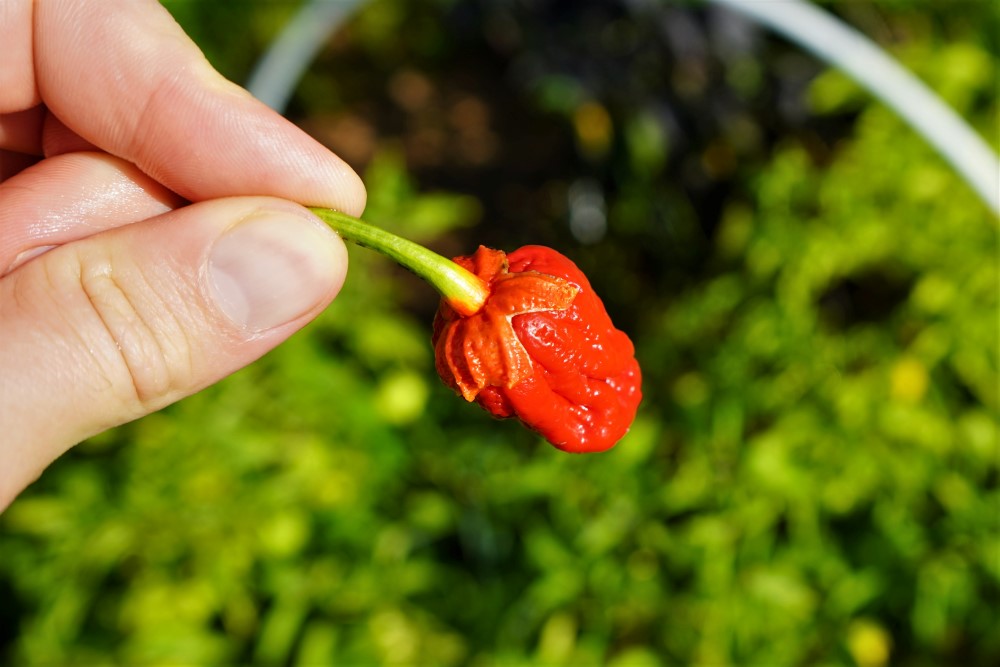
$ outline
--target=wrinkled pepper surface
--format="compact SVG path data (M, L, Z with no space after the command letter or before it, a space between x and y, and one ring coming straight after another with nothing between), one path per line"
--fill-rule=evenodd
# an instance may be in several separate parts
M629 430L641 398L641 376L632 343L624 333L615 328L588 280L572 261L550 248L528 245L508 254L480 246L475 254L453 259L487 284L490 293L484 305L474 314L462 315L443 300L435 318L433 336L437 371L443 381L467 399L477 403L498 418L516 417L560 449L571 452L594 452L609 449Z

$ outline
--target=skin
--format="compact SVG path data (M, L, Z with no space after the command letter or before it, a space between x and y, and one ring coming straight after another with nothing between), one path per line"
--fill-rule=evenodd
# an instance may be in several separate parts
M302 205L327 207L360 216L366 193L360 179L343 161L213 70L198 49L155 0L0 0L0 43L5 46L0 68L0 511L51 462L82 439L155 410L208 386L260 357L311 320L335 297L345 277L346 255L341 241ZM292 312L267 312L249 323L237 318L210 285L212 250L238 225L264 218L284 224L281 237L304 248L301 305ZM226 247L230 264L236 250Z

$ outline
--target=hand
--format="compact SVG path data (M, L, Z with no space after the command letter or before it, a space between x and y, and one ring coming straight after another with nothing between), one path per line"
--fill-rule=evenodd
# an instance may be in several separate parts
M341 240L299 204L325 206L359 216L366 200L362 182L348 166L291 124L216 73L165 10L153 0L0 0L0 182L0 511L53 460L82 439L155 410L195 392L257 359L317 315L338 293L346 270L346 253Z

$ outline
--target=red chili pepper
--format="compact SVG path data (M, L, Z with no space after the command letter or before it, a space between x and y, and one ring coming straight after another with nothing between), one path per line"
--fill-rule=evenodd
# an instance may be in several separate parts
M455 258L455 262L478 276L489 287L489 296L479 311L463 317L443 299L435 319L433 334L437 370L443 381L470 401L474 400L500 419L515 416L560 449L571 452L594 452L609 449L629 430L641 398L641 375L632 343L624 333L616 329L583 273L568 258L547 247L525 246L509 254L480 246L474 255Z

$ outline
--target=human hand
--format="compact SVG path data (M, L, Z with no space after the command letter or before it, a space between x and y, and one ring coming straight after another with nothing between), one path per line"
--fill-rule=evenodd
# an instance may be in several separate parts
M346 252L338 237L299 204L330 207L359 216L366 200L362 182L348 166L291 124L216 73L165 10L154 0L0 0L0 41L5 47L0 69L0 511L51 462L81 439L158 409L211 384L260 357L318 314L338 293L346 270Z

